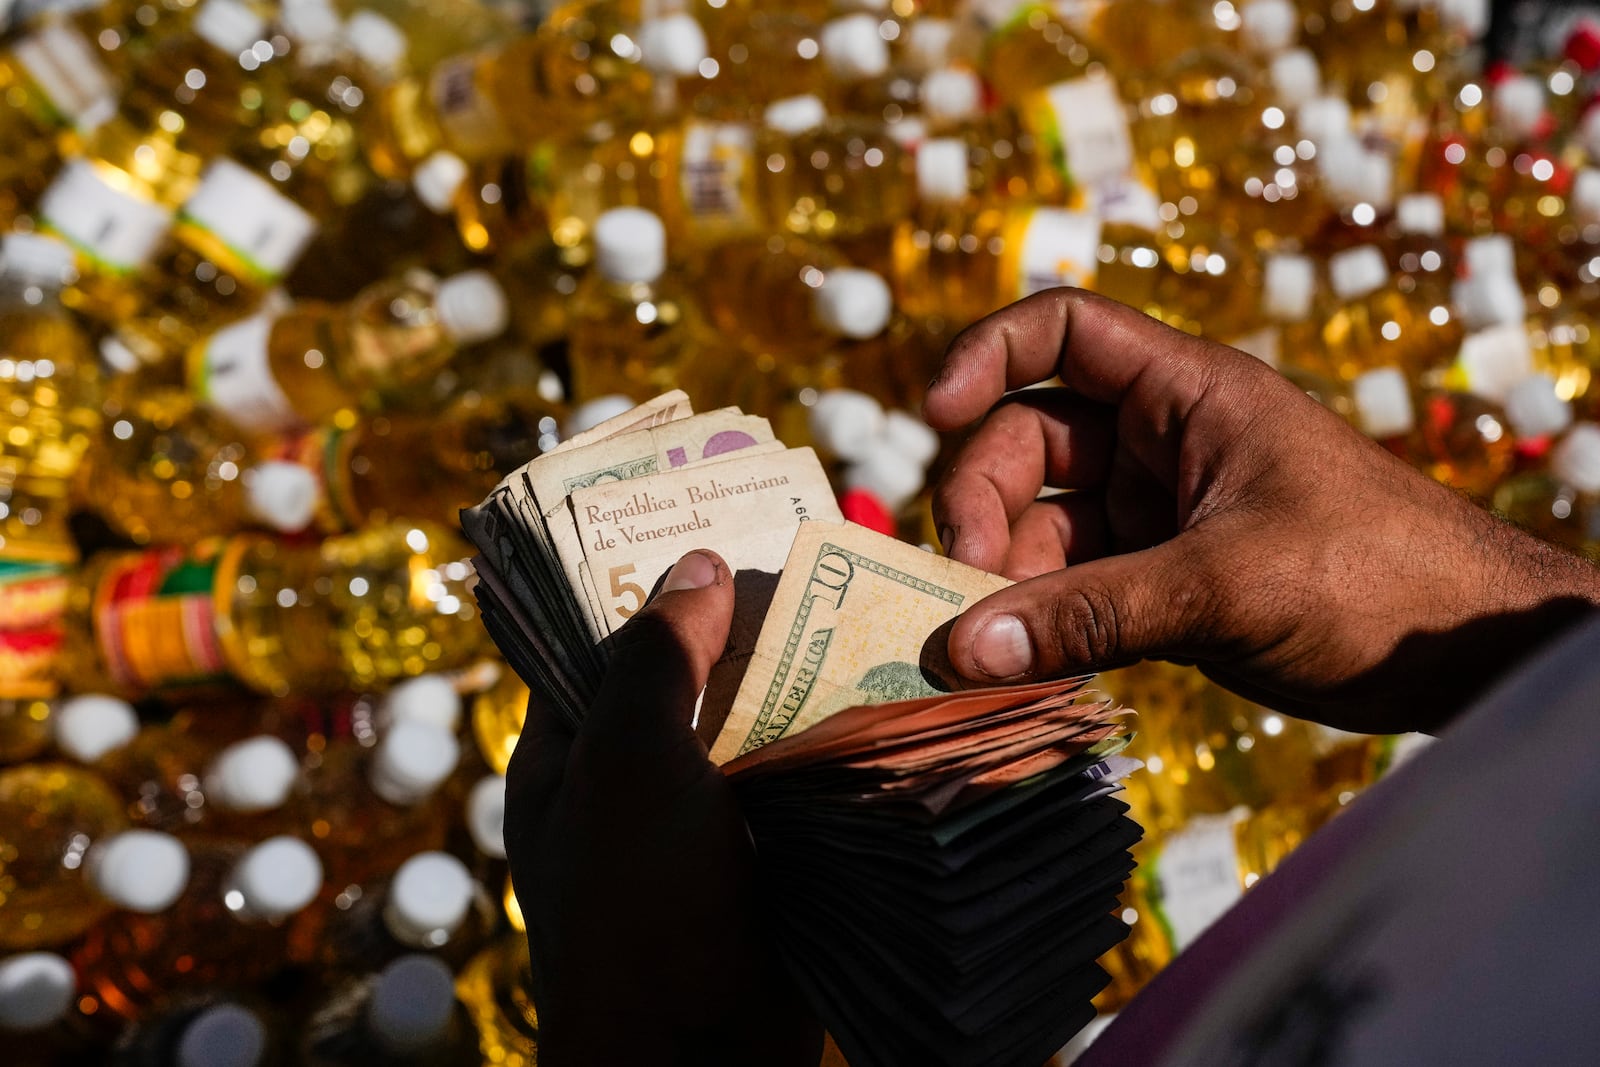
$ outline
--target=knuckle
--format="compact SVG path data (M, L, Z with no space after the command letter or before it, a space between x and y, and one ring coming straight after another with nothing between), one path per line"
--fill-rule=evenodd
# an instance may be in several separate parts
M1120 606L1116 598L1106 589L1097 585L1086 585L1069 591L1056 600L1052 621L1053 639L1059 651L1075 664L1098 665L1117 660L1121 655L1123 625Z

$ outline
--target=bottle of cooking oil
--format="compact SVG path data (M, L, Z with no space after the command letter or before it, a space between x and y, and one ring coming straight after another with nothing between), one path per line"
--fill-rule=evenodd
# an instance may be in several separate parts
M449 814L438 791L457 766L461 749L452 732L422 721L393 724L370 748L354 740L329 744L319 764L308 769L296 800L296 808L327 868L335 909L346 910L364 893L363 888L379 882L420 849L438 849L444 844ZM305 949L314 953L323 936L320 931Z
M460 346L495 336L505 327L507 312L503 291L487 272L474 271L441 280L423 271L414 271L374 284L347 305L302 303L277 316L269 311L254 315L212 335L189 352L189 386L206 402L244 430L259 432L291 429L303 423L324 421L369 402L375 390L416 380L444 366Z
M296 468L310 482L310 507L299 513L302 526L314 516L317 526L329 533L405 517L446 523L454 521L460 510L485 497L502 478L556 443L556 408L530 389L486 395L469 392L438 417L400 413L368 417L346 427L338 421L304 437L292 450ZM277 464L268 464L264 472L273 478ZM255 495L266 496L267 490L257 486ZM291 484L285 474L283 488Z
M1405 372L1396 366L1363 372L1350 385L1357 425L1387 448L1439 482L1486 498L1510 471L1515 460L1515 442L1503 410L1493 402L1473 394L1435 387L1413 388Z
M81 151L85 139L116 110L117 82L97 57L97 48L69 23L59 22L44 25L10 42L0 53L0 89L9 104L0 119L0 227L7 228L34 203L64 159Z
M512 932L478 954L457 977L456 992L477 1027L481 1052L485 1060L511 1067L536 1067L538 1060L538 1016L532 993L533 984L527 939L522 932Z
M73 253L65 244L45 236L19 233L0 238L0 348L7 358L0 362L0 395L6 403L0 421L5 443L0 455L0 563L10 569L3 581L16 599L26 596L37 610L51 580L78 556L66 524L70 485L83 455L99 428L99 369L82 331L60 304L63 288L76 279ZM14 619L0 628L16 628L22 620Z
M331 914L324 938L322 961L330 968L359 969L380 966L411 953L426 952L445 962L451 970L461 967L487 940L497 918L494 904L462 861L444 851L421 851L402 862L389 880L344 890L354 900Z
M186 868L166 906L97 925L73 955L85 988L113 1017L138 1019L168 997L254 983L285 966L285 946L292 918L315 900L323 882L321 864L308 844L292 836L276 836L256 844L233 838L191 838L188 843Z
M1547 469L1518 475L1503 482L1495 491L1493 499L1496 510L1518 524L1544 538L1594 558L1600 557L1600 426L1587 422L1574 425L1550 452Z
M122 803L104 780L89 770L64 764L36 763L0 770L0 840L0 871L9 887L0 904L0 949L22 950L62 944L82 934L111 909L84 877L82 869L91 846L127 829Z
M118 1067L144 1067L149 1064L172 1064L178 1067L199 1067L202 1063L234 1067L263 1067L284 1062L281 1045L266 1007L231 997L218 998L212 990L202 994L191 994L165 1005L126 1030L119 1038L108 1062Z
M99 436L88 452L80 479L79 500L136 543L173 543L235 532L256 522L287 531L302 530L310 520L317 495L315 475L292 463L262 462L263 445L243 435L189 391L175 387L152 386L139 375L127 375L113 384L103 408L110 432Z
M738 2L715 5L697 3L694 12L704 28L709 63L702 70L702 80L680 88L684 109L695 116L730 121L758 121L769 104L788 97L826 92L827 75L822 57L820 28L811 14L785 5L780 9Z
M505 774L525 721L529 697L528 686L510 669L503 671L497 681L473 700L471 710L471 728L479 749L489 766L498 774Z
M87 1059L94 1051L86 1033L79 1033L72 1016L78 988L76 976L68 959L54 953L41 951L22 953L0 957L0 1033L27 1034L26 1047L21 1053L21 1062L27 1067L33 1063L72 1062L68 1057L73 1055Z
M596 272L586 279L575 298L570 336L573 399L579 403L616 392L639 399L700 381L709 340L699 307L667 272L666 233L659 216L640 208L616 208L601 215L595 226Z
M434 957L414 953L398 958L377 972L351 981L337 989L309 1021L301 1061L313 1067L339 1067L378 1062L397 1064L438 1064L471 1067L483 1063L476 1032L456 996L454 978L449 967Z
M145 726L133 739L104 755L95 766L127 801L128 815L135 823L170 832L201 830L258 839L283 826L284 819L272 817L286 802L299 774L299 761L284 740L267 734L248 736L218 749L209 733L195 729L181 714L168 724Z
M1328 375L1349 381L1367 369L1383 366L1398 366L1416 381L1448 364L1460 336L1460 328L1452 319L1439 324L1395 286L1381 250L1374 245L1362 245L1331 256L1327 265L1336 305L1321 331Z
M364 134L370 161L380 175L405 178L416 163L445 148L468 162L515 152L546 137L578 131L600 120L623 122L650 98L651 78L635 36L636 28L624 15L624 6L614 0L583 0L561 6L535 31L497 46L442 61L425 78L402 78L380 95L374 124Z
M55 713L49 701L43 698L12 695L0 695L0 766L6 766L34 759L50 746ZM19 687L8 678L6 683L0 687L0 693L15 693ZM0 647L7 643L12 636L8 633L0 634Z
M1315 264L1309 256L1282 251L1266 257L1262 267L1261 316L1267 323L1262 342L1264 350L1252 352L1304 387L1321 367L1319 326L1316 313L1319 294Z
M472 660L483 645L467 583L471 573L466 546L445 530L422 524L388 524L308 545L251 534L200 545L101 555L77 578L69 596L66 649L61 669L79 685L135 693L161 687L213 687L230 678L279 697L294 689L315 692L362 689Z
M1201 48L1177 52L1160 62L1144 100L1139 101L1139 121L1133 126L1134 150L1157 181L1162 200L1176 204L1189 196L1208 208L1222 186L1224 159L1240 144L1258 133L1265 96L1253 65L1236 53L1218 48Z
M1104 58L1092 49L1087 26L1074 23L1075 11L1021 0L984 0L966 5L958 32L964 40L962 48L978 55L980 68L1002 102L1017 105L1030 91L1104 70Z

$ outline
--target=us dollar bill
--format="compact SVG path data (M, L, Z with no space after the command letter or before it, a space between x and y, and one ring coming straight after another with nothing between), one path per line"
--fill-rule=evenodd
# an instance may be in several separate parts
M853 524L806 523L797 534L731 710L711 749L712 762L721 764L820 721L849 706L891 702L946 692L959 685L944 649L949 624L962 610L1012 583Z

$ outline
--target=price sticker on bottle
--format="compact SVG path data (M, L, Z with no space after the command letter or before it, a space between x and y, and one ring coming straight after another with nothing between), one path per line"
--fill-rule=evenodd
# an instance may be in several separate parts
M1227 814L1192 817L1182 830L1167 839L1154 865L1159 900L1157 912L1178 952L1190 945L1243 895L1235 829L1246 813L1241 808Z
M282 432L295 428L299 421L292 405L271 372L269 348L273 315L268 311L239 321L217 332L199 350L192 376L192 385L197 395L207 404L225 415L240 428L254 432Z
M1008 255L1015 257L1016 282L1010 299L1020 299L1047 289L1063 286L1092 288L1097 272L1100 241L1100 219L1091 213L1045 208L1033 210L1016 241L1008 241Z
M44 227L58 235L105 272L122 275L133 274L146 266L172 226L172 214L156 202L112 185L93 165L83 159L69 162L40 199L37 212Z
M86 132L98 127L115 113L117 101L116 87L110 75L99 61L88 41L71 26L56 23L18 40L12 48L13 56L38 88L46 104L62 124L74 126Z
M180 221L212 235L238 261L237 265L258 283L271 285L290 271L316 231L316 220L298 205L272 187L270 183L235 162L225 158L212 161L198 187L180 211Z

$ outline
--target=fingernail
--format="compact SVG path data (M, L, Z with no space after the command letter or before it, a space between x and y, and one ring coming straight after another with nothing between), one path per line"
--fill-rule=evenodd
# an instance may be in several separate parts
M660 589L663 593L681 590L705 588L715 582L717 575L717 566L709 557L700 552L691 552L682 557L669 573Z
M1002 614L993 617L981 626L973 640L972 651L974 662L980 671L992 678L1009 678L1026 673L1033 665L1033 652L1029 635L1022 621L1015 616Z
M943 553L947 556L951 554L955 537L955 532L952 527L946 525L940 527L938 534Z

